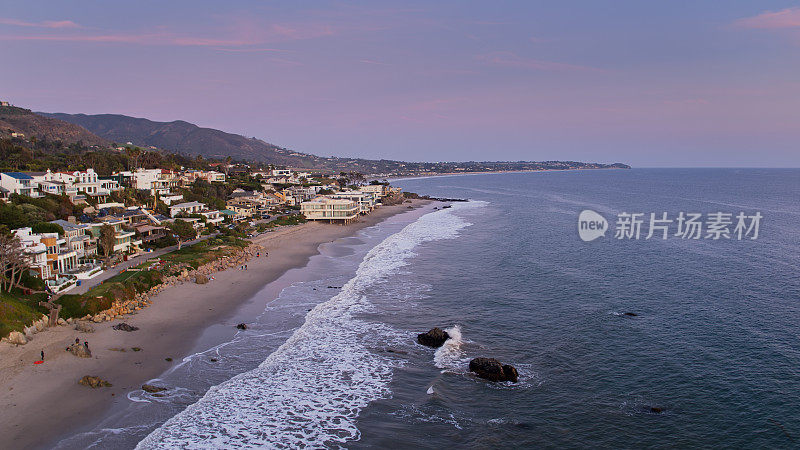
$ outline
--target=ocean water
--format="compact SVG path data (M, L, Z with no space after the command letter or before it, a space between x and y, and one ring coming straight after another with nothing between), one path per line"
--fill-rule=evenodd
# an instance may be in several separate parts
M486 448L720 448L794 448L800 438L800 170L668 169L623 170L492 174L401 180L393 184L423 194L471 199L447 209L412 211L328 246L303 269L289 273L277 298L255 298L250 308L258 309L251 328L199 352L156 381L171 387L164 398L131 391L131 405L115 413L96 428L60 442L61 448L207 448L211 447ZM612 230L591 243L578 239L577 216L583 209L594 209L614 225L618 213L731 213L762 214L758 239L685 239L616 240ZM468 373L470 358L492 356L519 369L519 383L490 383ZM447 329L452 338L440 349L417 346L416 334L437 326Z

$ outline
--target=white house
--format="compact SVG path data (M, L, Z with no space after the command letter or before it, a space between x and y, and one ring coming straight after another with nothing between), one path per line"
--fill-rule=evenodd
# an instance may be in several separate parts
M323 220L333 223L337 222L347 224L353 221L358 217L360 210L358 203L354 201L346 199L337 199L321 196L309 201L301 202L301 213L309 220Z
M9 194L15 194L33 197L41 197L42 195L38 190L38 185L30 175L18 172L7 172L5 173L0 173L0 187L4 189Z
M194 214L200 213L202 211L207 210L206 206L202 203L194 201L195 202L185 202L170 206L170 216L174 218L175 217L182 213L189 215Z

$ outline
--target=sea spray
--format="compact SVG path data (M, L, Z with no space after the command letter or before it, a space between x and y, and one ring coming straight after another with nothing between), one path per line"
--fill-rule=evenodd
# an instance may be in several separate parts
M414 249L424 242L455 238L461 228L471 225L454 213L458 210L483 206L483 201L455 205L450 209L426 214L382 242L367 253L352 279L346 283L338 294L309 312L303 325L258 367L210 389L203 398L169 420L139 443L138 448L263 446L312 447L339 445L359 438L360 434L354 423L358 413L373 400L391 395L388 387L396 360L368 350L376 343L397 339L397 332L382 324L367 322L358 318L359 314L374 307L365 294L367 290L402 268L415 255Z
M453 371L464 370L460 368L464 355L462 348L463 343L461 329L459 324L445 330L449 337L441 347L437 349L434 355L434 362L437 368Z

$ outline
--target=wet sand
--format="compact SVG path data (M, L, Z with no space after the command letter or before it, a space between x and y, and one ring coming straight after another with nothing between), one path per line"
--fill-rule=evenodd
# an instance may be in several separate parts
M4 448L39 448L52 445L60 439L94 426L112 407L129 402L125 394L151 379L157 377L190 353L203 331L210 326L222 324L235 331L232 321L235 311L266 285L275 280L290 269L304 267L311 256L318 254L318 245L355 234L358 230L375 224L392 215L407 211L408 204L381 207L357 223L346 226L312 223L283 228L254 238L254 242L264 247L261 257L252 259L248 264L248 270L231 269L213 274L216 279L204 285L188 283L170 288L153 297L151 306L125 318L93 325L95 333L79 333L70 326L55 327L37 334L26 346L13 346L7 343L0 344L0 407L4 411L0 429ZM75 357L64 349L77 338L88 342L93 356L89 359ZM112 387L92 389L78 384L78 380L85 375L99 376L112 383ZM112 326L123 321L141 329L133 332L115 331ZM45 364L34 365L42 349L45 353ZM416 206L427 202L414 201Z

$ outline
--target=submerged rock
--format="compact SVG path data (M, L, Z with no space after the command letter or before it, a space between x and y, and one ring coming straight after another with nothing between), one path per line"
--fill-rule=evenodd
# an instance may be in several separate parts
M518 382L518 372L512 365L504 365L499 361L493 358L487 358L479 357L470 361L469 368L470 371L475 373L478 377L497 382L500 381Z
M236 328L242 330L246 330L248 328L246 324L244 323L238 323L240 324L236 325Z
M83 377L79 380L79 384L91 387L91 388L108 387L113 386L108 381L104 380L97 376L87 376L89 375Z
M148 384L145 384L141 386L142 390L149 393L154 393L161 392L167 390L167 388Z
M621 315L625 316L634 317L639 316L635 313L631 312L626 312Z
M139 328L135 326L132 326L126 323L122 322L122 323L116 325L112 327L114 330L130 332L138 330Z
M419 344L431 347L437 348L442 346L445 342L450 337L447 332L437 327L436 327L425 333L418 334L417 339Z

